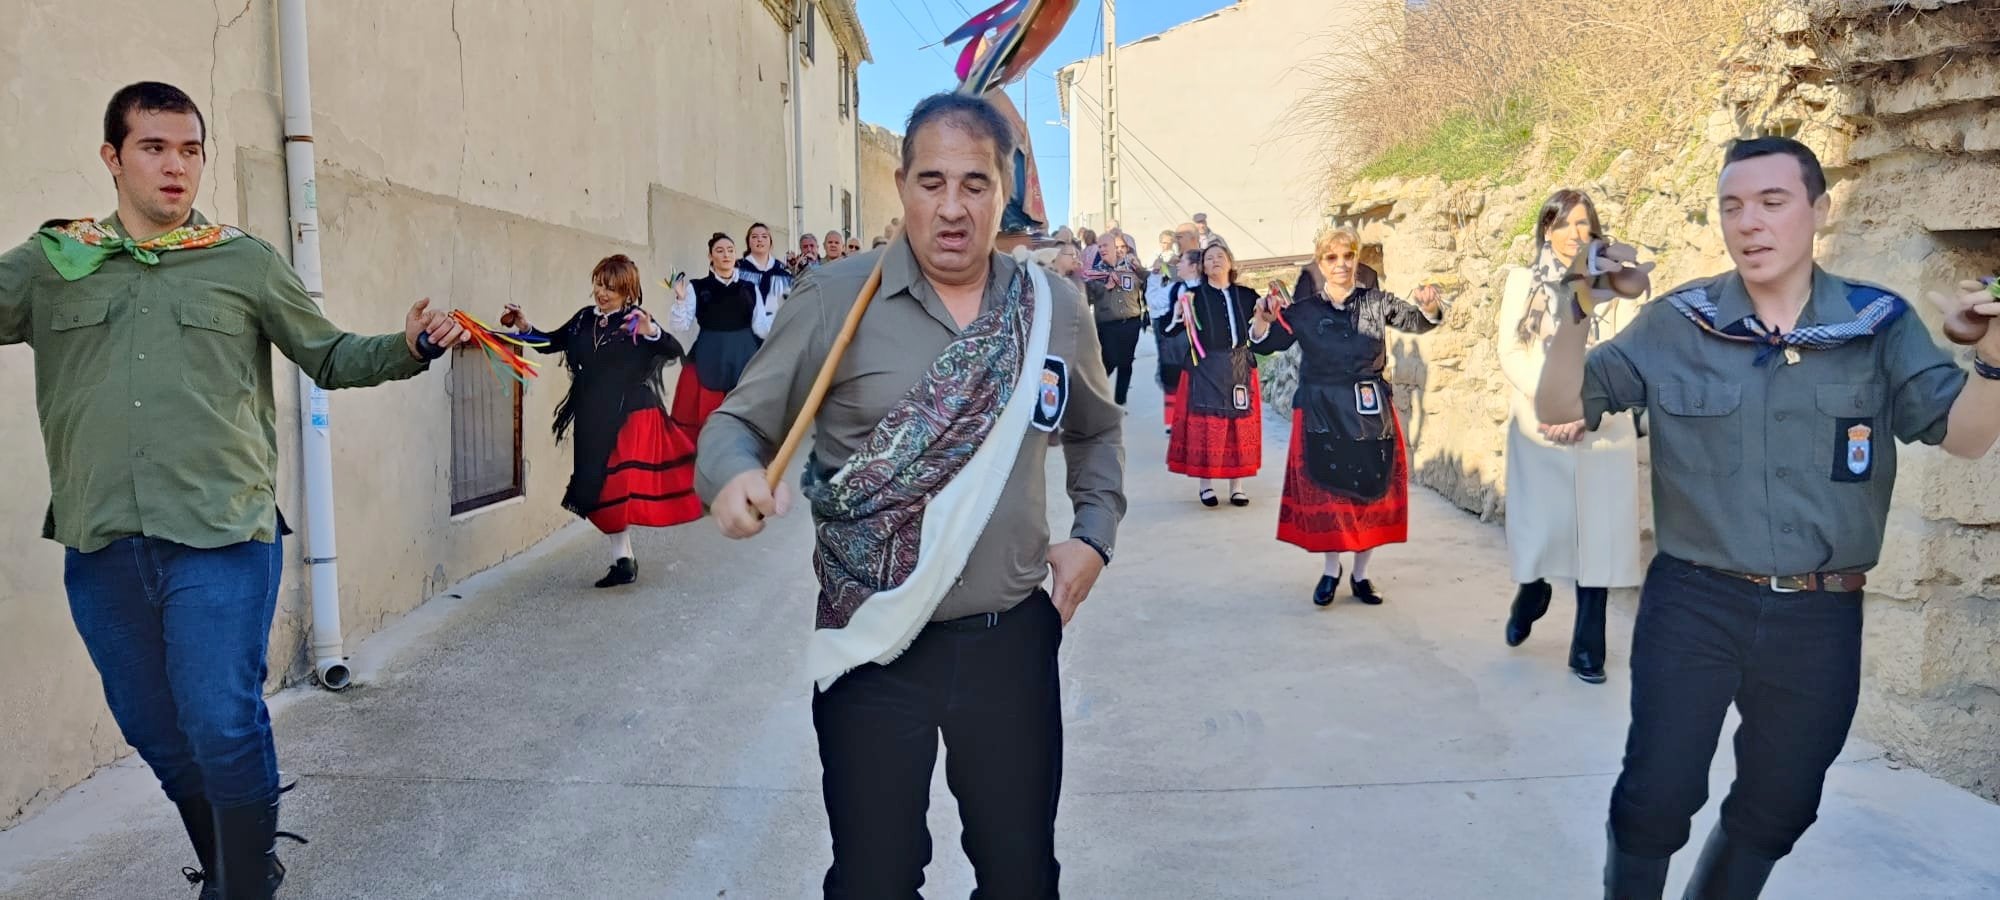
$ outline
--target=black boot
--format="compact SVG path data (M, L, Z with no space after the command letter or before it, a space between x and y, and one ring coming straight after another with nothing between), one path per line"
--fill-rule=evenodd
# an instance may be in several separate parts
M304 844L305 838L277 830L279 803L273 801L267 804L215 810L218 858L210 875L223 900L271 900L284 880L286 870L275 851L275 838L282 837Z
M607 588L634 583L637 578L638 571L636 561L629 557L624 557L617 560L611 567L606 576L594 583L596 588Z
M1356 599L1367 605L1381 605L1385 599L1382 595L1378 593L1369 579L1350 579L1350 587Z
M1671 858L1652 858L1635 856L1621 851L1607 825L1608 849L1604 880L1605 900L1659 900L1663 895Z
M1508 646L1517 647L1530 636L1533 623L1546 614L1551 602L1552 588L1545 580L1520 585L1514 598L1506 627L1505 638Z
M1578 608L1574 627L1569 664L1576 676L1587 683L1600 684L1606 681L1605 666L1606 646L1605 629L1608 589L1578 587L1577 592Z
M182 822L197 856L198 867L184 867L181 872L191 885L201 886L198 900L221 900L219 883L214 876L216 871L215 860L216 848L214 811L204 797L177 803Z
M1763 858L1727 836L1722 826L1718 824L1707 839L1684 894L1684 900L1755 900L1760 894L1777 860Z

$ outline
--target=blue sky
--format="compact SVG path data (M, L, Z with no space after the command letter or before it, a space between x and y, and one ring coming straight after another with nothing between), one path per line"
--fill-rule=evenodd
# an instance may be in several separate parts
M898 132L916 102L929 94L956 86L952 68L961 47L924 48L997 0L858 0L857 7L876 62L860 69L862 119ZM1069 136L1066 129L1054 123L1060 118L1060 107L1053 76L1058 68L1100 52L1103 41L1100 0L1081 0L1065 29L1024 80L1011 86L1008 91L1030 125L1048 215L1054 224L1069 220ZM1228 6L1234 0L1139 0L1118 5L1117 30L1121 45Z

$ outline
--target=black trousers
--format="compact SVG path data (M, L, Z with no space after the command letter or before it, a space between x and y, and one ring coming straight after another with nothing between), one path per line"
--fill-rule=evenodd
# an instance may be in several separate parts
M1631 723L1622 772L1611 797L1610 824L1620 850L1641 857L1666 858L1688 843L1691 817L1707 802L1709 767L1729 705L1734 702L1742 719L1735 736L1736 778L1719 814L1727 835L1767 859L1783 858L1816 819L1826 773L1843 746L1857 707L1862 637L1862 593L1784 593L1662 555L1655 559L1645 580L1631 654Z
M961 811L964 849L976 873L975 900L1047 900L1058 897L1059 866L1054 853L1054 832L1062 770L1062 727L1057 659L1061 620L1046 592L1038 591L1004 614L928 626L902 656L886 666L870 664L851 672L814 697L813 711L823 769L823 792L831 829L834 861L822 885L827 899L902 900L918 897L933 850L926 815L940 733L946 750L946 778Z
M1098 322L1096 326L1103 360L1107 375L1114 377L1114 401L1122 406L1127 402L1139 338L1146 318L1139 316L1122 320Z

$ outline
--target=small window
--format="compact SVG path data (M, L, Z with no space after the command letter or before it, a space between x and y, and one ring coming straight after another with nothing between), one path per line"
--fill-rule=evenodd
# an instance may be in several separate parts
M462 348L454 351L448 382L451 414L452 474L451 515L458 515L523 495L522 427L523 401L519 383L495 374L482 350Z
M853 198L851 192L842 189L841 194L842 224L843 235L850 235L854 232L853 213Z
M840 74L839 97L839 112L843 121L847 120L852 102L852 81L851 64L844 50L840 55L839 70Z
M809 63L814 62L816 46L816 35L817 9L815 0L807 0L803 7L803 34L801 40L801 53L803 61Z

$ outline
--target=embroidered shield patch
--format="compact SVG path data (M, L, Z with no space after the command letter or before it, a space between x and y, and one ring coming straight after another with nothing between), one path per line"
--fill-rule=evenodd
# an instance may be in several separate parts
M1369 381L1355 383L1356 411L1363 415L1378 416L1382 414L1382 404L1381 393L1375 382Z
M1871 479L1875 461L1873 449L1874 430L1871 419L1837 419L1836 424L1835 445L1836 452L1832 475L1834 482L1863 482Z
M1053 432L1059 424L1067 404L1069 389L1066 361L1051 354L1045 360L1032 421L1033 427L1044 432Z

